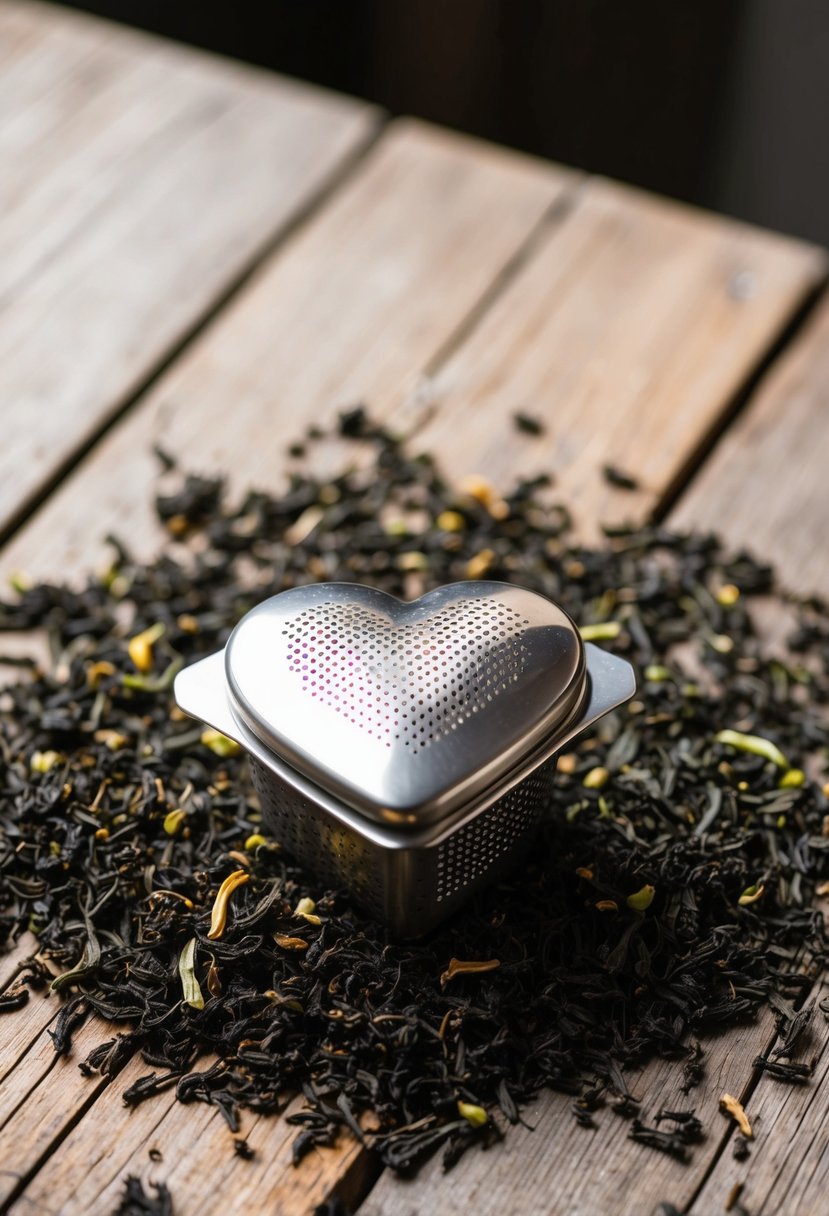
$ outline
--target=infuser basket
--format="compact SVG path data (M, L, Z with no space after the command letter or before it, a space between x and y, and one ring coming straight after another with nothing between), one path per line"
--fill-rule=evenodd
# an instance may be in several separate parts
M248 754L266 825L291 853L325 879L344 888L402 938L422 935L459 906L478 887L502 874L529 840L549 791L557 751L583 729L632 696L636 685L630 663L583 642L572 620L560 607L536 593L494 581L471 581L442 587L409 604L369 587L332 583L291 589L265 601L242 617L224 650L185 669L175 680L175 696L182 709L239 742Z

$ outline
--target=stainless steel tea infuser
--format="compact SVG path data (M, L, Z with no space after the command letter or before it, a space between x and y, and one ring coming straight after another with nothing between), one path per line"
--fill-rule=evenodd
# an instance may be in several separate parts
M365 586L333 583L290 589L263 602L240 619L224 650L185 669L175 678L175 696L182 709L237 741L247 751L266 826L295 857L324 878L343 887L401 937L420 936L457 908L474 890L503 873L527 841L543 807L558 750L580 732L632 696L636 685L630 663L587 643L563 609L536 593L494 581L471 581L442 587L409 604Z

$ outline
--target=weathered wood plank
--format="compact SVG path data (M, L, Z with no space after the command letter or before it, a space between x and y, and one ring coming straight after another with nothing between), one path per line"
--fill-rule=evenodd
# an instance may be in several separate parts
M640 209L638 195L602 182L594 199L589 182L566 228L518 276L436 380L436 415L417 438L459 476L475 470L506 485L517 472L557 471L557 493L574 509L580 530L590 535L602 520L644 519L662 500L787 321L823 273L823 255L746 228L649 199ZM753 1026L708 1039L705 1084L689 1096L681 1094L681 1069L655 1061L631 1088L643 1099L643 1118L648 1122L659 1110L696 1108L710 1134L687 1166L627 1140L628 1124L602 1113L601 1144L574 1123L567 1098L545 1093L528 1114L537 1131L512 1130L505 1145L467 1158L446 1178L436 1160L411 1184L384 1174L361 1210L361 1216L408 1216L428 1206L436 1214L468 1208L501 1216L559 1211L570 1216L589 1216L600 1211L648 1211L665 1199L681 1210L690 1204L729 1133L726 1123L718 1135L717 1105L721 1092L748 1093L752 1059L769 1045L775 1029L768 1013ZM601 465L612 460L640 480L639 493L619 493L601 482ZM547 424L545 436L533 439L509 428L509 417L517 407L537 415ZM558 247L583 224L573 262ZM620 302L620 292L631 283L630 318ZM724 513L729 498L721 498L712 518Z
M565 228L546 243L488 313L474 335L443 368L433 387L437 410L418 438L426 449L439 453L447 471L457 476L482 472L503 485L522 473L549 472L556 478L556 494L571 507L582 535L595 535L599 524L642 520L671 490L798 307L827 272L824 252L744 225L655 198L606 181L589 180ZM612 462L637 477L641 488L634 492L616 490L601 478L602 465ZM539 440L520 433L508 421L517 408L539 417L547 428Z
M107 1087L107 1081L99 1077L89 1080L80 1094L77 1088L77 1063L100 1039L99 1027L87 1024L77 1032L73 1053L66 1056L56 1056L46 1029L41 1032L22 1062L4 1081L0 1111L0 1135L5 1150L0 1165L0 1209L14 1193L20 1180L37 1167L53 1145ZM98 1133L102 1140L106 1138L99 1124Z
M829 451L829 412L825 407L825 385L828 369L829 305L823 301L796 340L769 373L731 429L726 433L671 515L670 522L679 527L709 527L720 532L733 547L744 546L775 563L791 590L805 594L829 591L829 580L822 557L827 514L826 468ZM803 1042L800 1059L816 1057L814 1079L807 1085L794 1088L753 1072L751 1061L771 1045L755 1036L747 1043L741 1085L749 1096L746 1106L757 1136L749 1161L740 1163L723 1151L691 1210L697 1216L722 1207L738 1183L744 1184L740 1199L752 1216L771 1213L817 1214L825 1209L829 1134L826 1129L829 1100L827 1041L820 1015L810 1040ZM829 990L825 979L813 995L821 1001ZM767 633L776 629L773 613L762 624Z
M0 75L0 127L4 132L8 119L27 109L47 91L61 85L66 76L82 81L81 65L87 65L90 58L89 39L72 19L64 20L61 11L39 5L3 0L0 4L0 59L3 69ZM46 20L47 15L55 15L55 20Z
M549 208L575 180L570 174L497 150L483 151L470 142L406 123L395 124L352 182L339 192L321 216L266 268L124 422L99 446L5 550L0 565L7 572L18 569L46 575L88 570L103 559L102 533L119 530L136 553L151 555L160 539L147 493L159 466L151 451L154 442L180 454L185 467L230 472L237 485L277 485L287 465L286 445L312 421L363 398L387 412L417 382L432 356L464 321Z
M59 1003L56 997L48 997L36 993L22 1009L5 1015L0 1027L2 1034L0 1038L0 1122L4 1112L8 1112L12 1100L9 1095L19 1080L10 1081L18 1065L39 1040L48 1046L48 1041L42 1038L44 1030L53 1021L59 1010ZM32 1059L18 1072L30 1074L28 1080L21 1083L29 1086L32 1081ZM48 1054L53 1055L50 1047Z
M510 1127L505 1141L484 1152L469 1151L448 1175L437 1157L409 1182L385 1172L360 1209L360 1216L413 1216L427 1209L435 1216L446 1216L461 1211L508 1216L593 1216L607 1212L652 1214L659 1203L670 1202L681 1211L702 1182L719 1138L718 1098L725 1088L733 1092L735 1078L744 1076L745 1059L739 1035L730 1034L712 1042L705 1085L689 1096L680 1094L677 1077L682 1071L676 1062L657 1061L629 1079L630 1089L642 1102L642 1119L650 1125L661 1108L689 1109L692 1105L711 1132L706 1142L696 1147L688 1165L628 1139L629 1122L607 1109L594 1116L599 1130L582 1129L573 1118L570 1099L560 1094L545 1093L523 1113L529 1126Z
M217 1110L199 1103L182 1106L171 1093L127 1111L122 1100L122 1092L150 1069L136 1058L102 1093L89 1116L79 1122L10 1210L18 1216L32 1212L77 1216L114 1211L127 1173L137 1174L148 1188L153 1181L164 1181L172 1193L176 1213L221 1216L228 1211L278 1211L281 1216L305 1216L347 1177L363 1153L351 1136L335 1148L315 1150L296 1168L291 1163L291 1145L297 1131L283 1119L245 1115L238 1136L246 1138L255 1155L248 1161L234 1154L233 1135ZM118 1128L118 1136L102 1136L101 1127ZM303 1105L298 1100L286 1109L286 1115Z
M814 1075L807 1086L792 1086L762 1074L753 1089L747 1108L756 1139L749 1160L738 1163L730 1152L723 1153L691 1211L696 1216L723 1209L737 1187L741 1186L740 1201L752 1216L786 1216L790 1213L799 1216L820 1216L826 1209L827 1186L829 1182L829 1039L819 1021L815 1034L804 1036L800 1059L814 1059ZM814 995L819 1002L829 997L829 984L825 980Z
M773 557L785 583L798 591L829 593L826 529L829 516L829 389L829 302L820 304L800 338L771 369L751 403L719 443L671 516L678 527L708 527L720 531L734 547L744 546L762 557Z
M181 451L189 467L238 470L238 485L258 480L271 484L286 466L286 442L307 422L364 394L387 405L405 392L451 335L464 324L549 211L576 179L571 174L409 124L396 124L350 183L303 232L298 233L135 411L119 424L23 530L4 554L5 570L26 566L48 574L93 568L99 559L103 518L139 551L151 552L158 540L146 499L156 464L148 449L155 440ZM286 1210L308 1210L308 1196L342 1186L365 1159L350 1144L310 1161L296 1184L291 1166L275 1168L269 1147L296 1134L273 1119L262 1125L262 1161L268 1163L267 1183ZM43 1169L27 1195L69 1195L89 1175L90 1194L102 1194L113 1182L105 1152L90 1171L85 1134L97 1145L103 1121L97 1105ZM169 1144L178 1146L189 1181L182 1181L176 1212L200 1211L210 1200L217 1141L206 1134L193 1149L193 1108L171 1107L168 1116ZM49 1147L40 1138L15 1155L15 1179L27 1176ZM63 1101L69 1111L89 1101L89 1083L71 1074L63 1084ZM123 1162L135 1170L146 1164L145 1132L139 1134ZM119 1098L106 1094L122 1142L136 1115L126 1122ZM231 1163L246 1178L259 1178L256 1163ZM163 1109L150 1102L146 1118L162 1119Z
M0 112L4 118L26 108L44 93L63 83L65 77L77 77L81 66L95 59L100 48L106 42L131 39L134 33L114 23L95 22L99 35L99 40L90 42L89 31L92 23L88 17L38 0L0 0L0 54L3 64L3 72L0 78ZM139 35L147 44L159 41L144 35ZM13 100L17 102L16 107L8 104Z
M13 945L5 947L5 952L0 955L0 992L4 991L9 985L13 983L22 965L37 952L37 939L33 934L26 932Z
M8 1089L4 1082L56 1015L59 1008L58 999L44 999L44 993L30 992L29 1001L21 1009L9 1012L0 1017L0 1126L8 1112L11 1100ZM26 963L38 950L37 940L33 934L27 932L5 953L0 956L0 993L14 992Z
M536 1133L538 1143L543 1143L543 1153L541 1154L540 1169L546 1169L546 1162L552 1159L558 1161L558 1172L562 1171L562 1160L568 1160L568 1154L572 1150L569 1144L564 1142L570 1137L586 1137L585 1143L590 1142L590 1133L585 1132L574 1126L569 1115L562 1116L562 1100L554 1096L549 1096L549 1102L543 1098L538 1113L543 1120L543 1127L540 1127L540 1133ZM621 1142L619 1146L619 1160L626 1163L620 1169L632 1170L638 1184L636 1176L636 1166L644 1160L648 1162L648 1174L650 1190L649 1194L657 1198L665 1198L665 1188L676 1182L672 1175L682 1176L687 1195L692 1194L694 1180L699 1181L701 1176L699 1171L703 1170L707 1154L700 1154L699 1169L698 1171L690 1175L672 1162L666 1161L664 1173L653 1172L653 1155L635 1145L628 1143L625 1138L626 1128L620 1120L619 1125L620 1130L616 1132L616 1137ZM509 399L509 395L505 394L498 399L501 404L492 404L492 400L487 400L485 415L480 421L485 423L486 428L490 428L490 435L499 435L503 441L504 434L509 434L508 417L513 408L520 406L532 411L532 402L523 400ZM367 393L365 387L366 376L363 371L362 384L356 379L353 394L366 395L372 400L379 398L380 404L388 410L395 400L395 390L401 382L408 387L413 381L414 377L410 374L401 377L399 372L394 375L388 375L374 381L374 394ZM211 339L207 342L208 365L211 371L221 370L222 362L231 368L231 372L225 372L225 381L221 384L220 392L226 394L231 392L232 385L229 378L233 375L233 359L229 338L224 346L225 352L225 359L216 359L215 350L222 350L221 336L220 332L218 342L214 342L213 336L207 336ZM662 1102L669 1102L671 1096L676 1097L676 1092L670 1090L671 1081L664 1076L664 1065L654 1065L655 1073L644 1075L643 1080L643 1085L647 1086L647 1092L654 1095L654 1110ZM734 1089L733 1075L735 1070L734 1065L734 1045L733 1041L724 1040L722 1044L722 1053L719 1058L712 1050L710 1069L716 1073L724 1069L723 1075L728 1075L730 1084ZM184 383L186 392L188 386L207 381L207 367L202 367L205 356L196 351L196 356L193 360L194 370L187 370L186 366L180 375ZM596 1189L601 1181L599 1176L594 1177L593 1190L587 1185L582 1176L591 1171L586 1171L582 1154L587 1152L587 1148L577 1150L576 1158L581 1162L579 1169L579 1185L583 1190L583 1201L588 1205L600 1192ZM199 447L203 447L208 450L208 462L219 467L234 462L228 458L236 454L232 451L222 451L222 443L216 443L213 450L209 443L205 444L199 443ZM495 444L492 448L495 454L490 457L490 466L483 458L474 462L472 466L477 471L489 473L493 477L500 475L497 468L492 467L492 463L501 455L501 444ZM622 258L622 264L617 263L614 267L615 276L624 278L634 273L641 250L636 245L631 256L630 265L625 265ZM678 299L678 308L685 311L692 310L694 305L698 305L700 301L695 295L694 288L686 294L679 292ZM326 378L343 359L343 350L337 350L334 354L331 367L326 366L322 368L322 384L317 388L317 392L327 389ZM802 291L806 291L817 262L812 260L811 253L800 266L807 266L802 275L801 282ZM667 242L661 257L665 259L665 264L660 270L659 266L654 266L649 270L658 281L659 275L667 275L667 266L671 265L670 242ZM253 315L262 308L260 301L250 316L250 321L247 315L243 313L243 320L239 322L238 317L231 317L231 321L238 327L237 334L242 331L247 332L247 327L253 323ZM461 444L466 444L470 437L470 427L455 427L455 452ZM452 1194L457 1200L456 1181L461 1176L456 1172L451 1179L441 1183L441 1193ZM467 345L463 344L456 359L463 360L466 350L479 340L479 334L485 331L486 323L489 317L485 316L483 324ZM617 458L613 446L608 445L602 453L597 456L597 467L601 461ZM503 462L504 477L512 473L518 462L517 457L513 456ZM259 417L266 417L266 406L263 402L265 390L259 387L259 403L256 407ZM528 269L516 276L513 285L513 291L534 269L535 263L531 263ZM600 295L607 289L599 276L597 281L593 281L592 292ZM128 454L128 449L134 449L139 440L140 433L136 431L132 436L130 444L124 446L124 455ZM710 1092L706 1090L705 1102L716 1102L719 1090L715 1085ZM649 506L653 503L660 493L666 489L664 485L656 485L655 491L652 484L652 495L650 495ZM563 240L577 215L575 214L557 235L558 240ZM48 1187L51 1167L47 1167L36 1184L40 1185L42 1179L44 1187ZM75 560L79 563L83 562L84 554L89 554L88 541L84 549L79 546ZM444 456L451 464L452 456L452 445L447 442L444 446ZM532 345L532 351L536 351L536 343L541 350L546 347L545 339L536 337L535 341ZM486 1204L489 1189L487 1195L475 1194L475 1201L480 1206ZM281 447L271 447L272 457L281 462ZM429 348L425 346L421 352L421 366L429 366L429 360L424 358ZM314 412L307 408L300 411L300 418L314 417ZM446 333L435 329L433 341L440 336L442 343L445 343ZM324 402L327 406L331 400L331 396L327 399L322 395L322 403L318 397L314 403L317 407ZM787 313L783 309L778 316L778 325L783 325ZM163 417L163 412L160 408L160 399L167 399L167 394L159 391L159 404L156 409ZM424 1203L426 1196L432 1204L432 1196L426 1189L418 1203ZM759 343L752 350L752 358L758 358L761 352ZM344 394L335 404L348 404L350 397ZM526 1172L526 1162L521 1157L521 1169L525 1182L527 1177ZM377 1198L371 1201L377 1204L383 1194L382 1189L377 1188ZM581 235L581 247L583 253L586 249L586 237ZM282 364L291 366L291 362L284 353L282 359ZM679 343L677 350L677 360L682 360L682 349ZM548 1196L542 1199L544 1205L541 1210L548 1210ZM526 1201L524 1198L523 1205L514 1210L525 1211L529 1209L525 1205ZM617 351L625 349L625 343L619 342L616 347ZM150 528L146 533L148 543L153 539ZM119 469L123 467L120 463L120 452L117 452L118 459L115 463ZM139 541L143 545L143 534L140 524L139 531ZM670 361L666 373L670 383L671 370ZM614 1194L619 1184L614 1172ZM750 359L746 358L746 364L744 371L748 374ZM487 1165L496 1159L494 1155L490 1155L487 1159ZM288 435L280 435L280 443L282 446ZM91 1128L98 1115L96 1110L95 1118L88 1121ZM498 1195L498 1200L506 1202L506 1195ZM271 375L282 368L274 368L270 365ZM683 276L679 276L676 287L681 286ZM441 401L438 421L445 403ZM514 1191L514 1175L509 1186ZM545 1194L545 1187L540 1186L540 1195ZM65 1164L66 1169L72 1171L72 1164ZM163 430L158 430L159 437L164 438ZM642 237L643 244L648 244L647 237ZM560 1146L557 1137L559 1136L564 1138ZM383 339L388 341L389 335L385 332ZM633 413L628 413L628 422L633 417ZM242 443L249 445L249 439L245 438ZM135 528L131 528L131 535L135 537ZM219 331L224 327L224 322L220 322ZM534 441L536 451L540 441ZM72 1144L72 1137L67 1140L67 1145ZM411 1193L407 1193L406 1200L411 1199ZM385 1180L379 1187L388 1186ZM494 1203L490 1210L498 1210ZM244 446L240 446L239 451L244 452ZM512 1136L509 1144L515 1144ZM586 1205L582 1210L591 1210ZM192 450L192 447L185 447L185 450ZM573 268L574 276L576 272L575 264ZM767 333L767 341L772 339ZM170 392L170 398L174 398L174 394ZM252 412L252 420L257 416ZM389 1183L395 1188L397 1183ZM175 383L176 373L174 373L173 382ZM461 393L462 389L458 387L457 392ZM528 447L524 452L533 450ZM561 257L565 258L567 254L563 253ZM586 297L590 301L590 292ZM520 1131L512 1135L521 1135ZM576 1140L576 1149L580 1142ZM78 1163L73 1167L78 1170ZM558 1194L563 1194L559 1187ZM606 1199L608 1190L604 1191ZM453 360L449 360L452 368ZM100 474L96 474L96 482ZM133 511L131 519L135 519ZM790 302L790 308L795 304ZM700 386L698 392L703 392ZM116 459L111 453L111 459ZM46 542L46 535L42 538ZM18 560L15 564L22 564ZM499 308L496 302L495 309ZM677 375L675 370L672 375ZM298 376L296 371L293 376ZM796 292L792 293L796 298ZM615 359L619 359L618 353Z
M5 5L0 21L13 27L10 40L0 39L0 67L7 56L12 75L24 78L27 59L38 67L21 100L14 88L3 90L0 133L3 170L0 194L0 396L4 402L4 434L0 457L0 532L19 516L25 507L143 383L365 141L376 120L367 107L75 14L28 3ZM69 69L59 67L64 37Z

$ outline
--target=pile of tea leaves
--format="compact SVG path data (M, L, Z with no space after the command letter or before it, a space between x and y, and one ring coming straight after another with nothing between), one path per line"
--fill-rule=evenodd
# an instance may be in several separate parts
M180 1100L210 1102L236 1131L241 1107L272 1112L301 1091L295 1158L349 1126L394 1169L409 1170L440 1146L449 1165L470 1145L503 1133L532 1096L548 1087L571 1094L575 1116L589 1126L604 1103L630 1118L633 1135L679 1156L699 1127L689 1113L658 1127L643 1125L628 1068L655 1055L674 1058L689 1091L704 1075L705 1055L696 1037L774 1008L783 1032L782 1049L764 1065L794 1082L809 1077L799 1053L810 985L827 949L815 892L829 874L829 807L826 788L829 613L818 600L783 603L768 568L704 535L676 536L658 527L613 531L596 547L581 546L543 479L521 481L502 496L481 480L449 487L429 457L416 457L357 408L340 417L338 442L348 441L337 475L313 475L316 430L292 448L293 472L282 497L253 491L236 503L219 480L181 475L176 491L156 501L170 541L150 565L132 559L128 534L113 542L113 567L80 589L22 583L0 608L2 631L46 631L53 661L24 670L0 700L0 940L10 944L27 928L38 934L40 951L0 1001L10 1011L50 986L63 1000L52 1038L62 1053L85 1018L101 1018L101 1041L81 1068L113 1076L139 1051L147 1072L123 1094L132 1105L174 1086ZM641 678L638 696L563 755L532 861L486 892L424 941L397 944L341 891L327 890L266 833L241 754L175 709L170 686L178 668L221 647L241 614L267 596L312 580L358 581L409 599L437 585L470 577L510 580L558 600L597 643L632 660ZM786 662L767 653L755 634L748 606L757 598L792 615Z

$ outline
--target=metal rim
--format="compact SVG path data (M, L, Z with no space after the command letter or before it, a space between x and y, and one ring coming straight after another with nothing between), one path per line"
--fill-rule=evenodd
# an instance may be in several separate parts
M586 697L584 648L574 623L560 607L544 597L499 581L449 584L408 604L376 589L351 584L317 584L284 592L253 609L237 625L225 651L225 680L235 717L279 759L360 813L385 824L414 828L449 818L487 790L512 782L531 757L572 721ZM428 722L440 719L440 693L447 703L447 669L453 672L456 718L432 744L410 722L417 714ZM400 702L384 716L400 729L391 741L380 736L382 706L373 713L366 702L379 702L390 688L400 688ZM346 668L337 621L358 621ZM339 665L323 667L308 639L340 654ZM510 673L483 701L483 673ZM434 646L434 621L441 621L446 648L440 650L442 670ZM463 634L465 618L468 616L480 632ZM342 707L331 703L331 687L339 688ZM466 701L457 699L462 671ZM481 620L503 628L479 629ZM479 706L469 704L473 685Z

